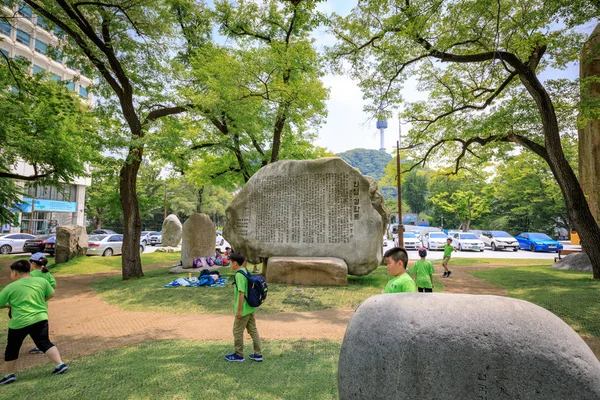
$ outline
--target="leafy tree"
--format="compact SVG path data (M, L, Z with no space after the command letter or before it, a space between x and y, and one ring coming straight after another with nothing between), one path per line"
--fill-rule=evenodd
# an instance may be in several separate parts
M561 190L571 222L576 227L592 263L594 279L600 279L600 228L594 219L576 176L564 153L560 135L574 134L575 116L578 100L577 86L566 80L542 81L538 75L548 67L561 68L576 60L586 37L577 31L581 25L598 17L599 9L590 2L555 0L545 1L535 0L492 2L485 0L439 2L430 0L407 1L374 0L360 3L347 18L332 17L332 29L340 41L331 51L335 59L350 61L352 75L360 80L366 96L373 99L372 111L394 107L403 102L399 90L409 76L417 77L420 89L429 93L429 100L408 105L404 114L413 124L409 133L410 145L417 149L422 147L420 165L435 156L438 160L454 161L456 172L460 169L463 161L479 157L486 160L509 155L516 145L541 157L548 165Z
M177 6L190 6L194 4L192 0L163 1L159 0L144 1L117 0L101 2L72 2L64 0L24 0L25 4L31 7L36 14L43 17L51 28L56 25L67 36L60 46L64 54L71 57L71 65L82 65L88 75L93 72L100 77L97 93L99 111L105 114L111 125L105 129L111 133L111 143L127 152L119 174L119 191L124 221L124 234L122 264L123 279L143 276L139 253L141 222L137 189L137 178L145 147L145 140L157 131L151 129L160 118L185 112L190 105L174 100L169 85L172 80L166 78L170 73L169 49L176 44L175 37L181 28L175 16ZM207 32L197 31L199 40L207 36Z
M43 74L29 75L30 63L11 60L0 52L0 133L0 219L0 223L12 221L11 205L19 203L19 195L24 181L48 185L72 182L75 177L86 175L85 163L91 159L95 153L94 147L98 145L97 122L88 105L66 88L66 84L53 81ZM30 173L14 172L12 168L19 161L23 161L32 166L34 170Z
M559 188L546 163L541 159L533 154L524 152L511 158L498 167L495 178L491 182L493 200L490 215L486 224L489 228L508 231L515 235L524 231L540 231L553 235L556 227L564 228L568 231L570 227L564 201Z
M198 42L191 10L180 13L180 19L187 43L186 51L179 56L181 73L185 76L186 84L180 88L180 95L194 105L198 118L189 119L182 125L181 121L174 121L175 129L188 131L182 143L185 147L179 153L181 170L189 169L198 188L210 184L231 187L244 183L262 166L285 158L302 159L319 157L325 153L324 149L315 148L311 142L326 113L325 104L328 94L320 79L323 74L322 62L312 43L310 34L318 24L315 11L315 1L303 0L292 2L271 0L260 5L252 1L216 1L214 9L205 11L212 16L221 34L231 39L223 45Z
M469 231L473 220L477 219L489 211L489 199L475 194L473 191L467 191L457 190L450 194L446 192L439 193L431 197L429 201L434 205L441 208L448 213L455 214L461 222L459 228L465 231Z

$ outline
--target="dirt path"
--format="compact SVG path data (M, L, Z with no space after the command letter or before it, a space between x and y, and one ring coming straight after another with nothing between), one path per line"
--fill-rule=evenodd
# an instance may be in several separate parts
M64 359L68 360L74 357L108 349L151 341L169 339L209 340L231 340L232 334L233 316L227 315L172 314L165 313L124 311L107 303L96 295L89 285L94 281L120 273L116 271L108 273L83 275L56 275L58 289L55 298L49 302L50 326L50 337L58 346ZM258 315L259 327L262 338L269 340L280 339L328 339L341 340L353 310L349 309L341 309L311 312L283 313ZM443 280L448 293L492 294L506 296L505 291L465 272L467 267L454 267L451 278ZM31 355L26 352L33 347L33 342L28 338L22 349L19 361L19 368L27 367L46 363L47 359L42 355ZM596 354L600 359L600 340L593 338L584 338ZM9 281L8 268L4 268L0 273L0 285L6 285ZM146 269L161 268L171 263L154 264Z

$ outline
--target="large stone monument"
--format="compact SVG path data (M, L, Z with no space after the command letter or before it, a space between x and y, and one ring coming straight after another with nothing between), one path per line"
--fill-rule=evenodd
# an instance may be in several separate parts
M164 220L162 228L162 238L161 247L179 247L182 237L182 225L178 218L175 214L171 214Z
M372 272L379 264L382 258L383 236L387 218L383 208L383 198L377 191L377 186L374 180L361 174L339 158L325 158L311 161L281 161L265 166L252 177L227 208L224 234L234 250L244 253L252 264L274 256L291 257L334 257L344 260L347 265L349 274L362 276Z
M591 117L594 113L592 109L587 109L585 105L600 101L600 24L598 24L585 44L581 55L580 70L580 76L582 83L581 101L582 105L582 117L587 118L585 126L578 131L579 139L579 181L586 196L592 213L597 222L600 222L600 119Z
M183 268L192 268L194 259L198 258L214 256L215 252L216 233L214 225L210 218L207 215L199 213L193 213L183 225L183 236L181 253L182 257L182 264Z
M404 293L377 295L368 299L359 306L349 322L342 345L338 368L338 388L340 400L353 399L523 399L600 399L600 363L586 344L567 324L550 312L529 302L497 296Z
M88 247L88 237L85 228L82 226L61 226L57 227L55 254L55 264L63 263L75 258L86 255Z

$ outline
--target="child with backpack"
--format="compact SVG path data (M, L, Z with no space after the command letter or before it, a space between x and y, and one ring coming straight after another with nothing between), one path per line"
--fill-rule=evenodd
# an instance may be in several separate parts
M56 288L56 280L50 273L46 266L48 262L45 254L41 252L37 252L32 255L29 260L31 265L30 277L35 277L42 278L48 281L52 288ZM29 351L30 354L43 354L43 352L37 347Z
M236 362L244 362L243 335L245 329L252 337L254 352L248 356L252 361L262 362L263 360L261 349L261 344L254 314L256 308L248 304L249 294L249 283L250 279L259 278L250 274L246 267L244 254L239 253L232 253L230 256L230 268L235 272L234 283L234 313L235 317L233 331L235 352L225 356L227 361Z

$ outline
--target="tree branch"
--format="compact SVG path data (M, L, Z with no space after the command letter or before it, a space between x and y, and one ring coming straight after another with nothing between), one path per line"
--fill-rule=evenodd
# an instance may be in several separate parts
M151 111L145 119L142 124L143 126L155 120L166 116L179 114L188 111L192 106L191 104L187 104L189 105L181 106L166 107Z
M43 174L38 174L29 176L10 173L4 172L0 172L0 178L11 179L21 180L28 181L33 181L48 177L54 173L54 171L50 171L50 172Z

